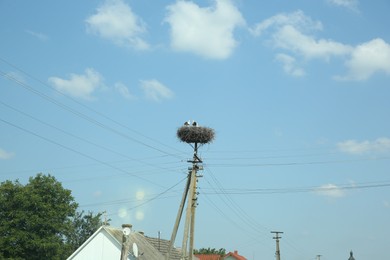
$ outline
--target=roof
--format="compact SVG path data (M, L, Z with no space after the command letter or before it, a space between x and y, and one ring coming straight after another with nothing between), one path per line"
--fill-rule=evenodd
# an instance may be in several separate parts
M132 252L132 246L134 242L137 246L139 251L139 257L136 259L149 260L153 259L158 260L162 259L161 260L165 259L163 255L151 244L145 239L144 235L141 234L137 232L133 232L128 236L128 240L127 242L129 246L130 250L129 250L131 254ZM123 234L122 229L115 228L108 226L104 226L103 229L104 229L111 235L115 238L116 241L121 244Z
M223 258L223 257L217 254L196 254L195 256L201 260L222 260Z
M229 257L233 257L238 260L247 260L246 258L240 255L239 255L237 251L233 251L235 252L230 252L224 256L224 258Z
M170 242L169 240L162 239L145 236L146 240L162 253L165 257L167 254ZM181 258L181 250L177 248L173 247L170 253L170 260L180 260Z
M162 239L145 236L142 232L131 232L128 237L127 244L131 255L132 251L132 247L135 242L138 248L139 257L136 259L143 260L164 260L168 250L170 242L169 240ZM123 230L121 229L109 226L102 226L85 242L72 254L72 256L76 254L83 249L85 245L95 238L99 232L105 232L112 237L113 241L111 241L121 247L122 243ZM170 260L181 260L181 249L173 247L170 254ZM68 259L72 259L71 257Z

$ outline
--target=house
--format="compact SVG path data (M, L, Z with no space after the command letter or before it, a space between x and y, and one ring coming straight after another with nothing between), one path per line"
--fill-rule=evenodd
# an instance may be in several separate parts
M226 256L221 256L217 254L196 254L195 256L201 260L247 260L246 258L238 254L238 251L233 251L235 252L230 252L225 255Z
M221 256L217 254L197 254L193 256L197 257L200 260L221 260L225 259Z
M247 260L246 258L240 255L239 255L237 250L233 251L235 252L229 252L229 253L225 255L223 259L226 260Z
M102 226L70 256L67 260L118 260L121 256L123 231L124 230L108 226ZM165 260L165 256L168 250L169 244L169 240L147 237L141 232L136 232L132 231L128 236L126 244L129 250L128 260ZM170 260L180 260L181 250L176 248L173 248L170 255Z

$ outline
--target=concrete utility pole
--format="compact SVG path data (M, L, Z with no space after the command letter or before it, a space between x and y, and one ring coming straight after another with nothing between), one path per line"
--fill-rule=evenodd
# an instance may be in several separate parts
M192 160L187 161L193 165L189 169L187 181L179 208L166 257L167 260L170 260L170 254L174 244L181 218L183 214L185 204L187 199L187 205L185 222L184 227L184 232L181 251L182 251L181 259L186 260L192 260L193 258L194 243L195 223L195 215L197 204L197 177L202 177L197 174L198 170L203 170L202 161L198 156L198 148L202 145L211 142L214 138L214 130L206 127L200 127L194 120L192 123L189 121L183 124L185 125L178 129L177 135L180 140L189 144L193 147L194 151Z
M275 256L276 254L276 260L280 260L280 252L279 243L279 239L283 237L278 236L280 235L278 234L283 234L283 232L277 231L272 231L270 232L275 234L276 235L272 238L276 240L276 251Z
M126 260L128 259L128 255L129 245L127 242L129 236L131 231L132 225L130 224L123 224L122 227L123 228L122 243L121 255L120 260Z

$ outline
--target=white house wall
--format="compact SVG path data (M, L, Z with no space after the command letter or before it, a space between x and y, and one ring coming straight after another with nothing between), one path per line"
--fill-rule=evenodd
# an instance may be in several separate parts
M118 245L118 242L114 240L112 236L108 234L106 230L102 229L92 239L88 241L82 246L82 250L78 250L76 253L67 259L70 260L119 260L121 253L121 245Z

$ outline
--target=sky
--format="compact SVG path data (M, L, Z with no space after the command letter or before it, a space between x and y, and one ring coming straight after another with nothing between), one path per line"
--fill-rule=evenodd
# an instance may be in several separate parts
M38 1L0 0L0 181L15 180L25 183L38 173L51 174L71 191L81 210L104 213L114 227L131 222L134 231L144 231L147 236L170 238L184 188L194 148L176 138L177 129L190 119L215 130L215 140L198 148L204 167L198 182L198 205L196 211L195 248L224 248L228 251L236 250L249 260L275 259L275 241L270 231L281 231L281 260L313 260L319 254L323 260L348 259L351 249L358 260L388 259L388 236L390 229L390 101L390 2L386 0L306 0L286 1L242 0L162 1L142 0ZM183 237L183 220L174 244L180 248Z

